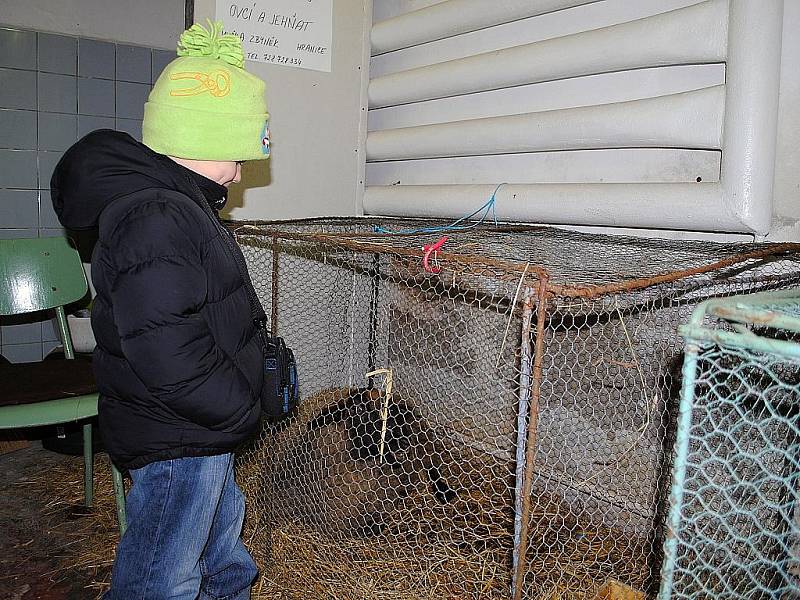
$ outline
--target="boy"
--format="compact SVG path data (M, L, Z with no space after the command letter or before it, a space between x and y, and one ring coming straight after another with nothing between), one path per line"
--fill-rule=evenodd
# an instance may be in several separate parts
M51 180L52 202L63 225L70 229L98 229L98 240L92 256L92 278L97 294L93 304L92 323L97 343L93 361L100 396L99 417L102 440L118 468L129 470L133 484L127 499L129 526L119 545L107 598L115 600L148 599L247 598L257 568L240 539L244 508L243 497L233 478L233 450L255 433L259 421L264 355L248 301L249 278L236 267L242 256L215 214L224 205L228 186L241 178L241 161L267 158L270 151L263 81L244 71L240 38L221 34L221 24L215 23L207 30L198 24L182 34L177 57L160 75L145 106L142 145L124 133L102 130L89 134L66 151Z

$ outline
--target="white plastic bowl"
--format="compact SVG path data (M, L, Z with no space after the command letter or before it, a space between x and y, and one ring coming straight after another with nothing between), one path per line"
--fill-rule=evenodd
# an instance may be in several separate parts
M91 326L91 321L90 317L80 317L68 314L67 319L73 343L74 351L82 353L89 353L93 351L96 345L95 340Z

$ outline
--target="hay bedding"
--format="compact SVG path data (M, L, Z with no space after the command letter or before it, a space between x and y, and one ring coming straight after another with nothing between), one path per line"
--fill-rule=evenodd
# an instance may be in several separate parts
M458 491L455 501L445 504L436 502L424 477L408 485L407 494L386 499L380 486L365 485L364 477L390 482L390 478L375 465L351 473L341 467L348 460L337 449L309 451L307 424L324 407L341 399L341 389L309 397L302 405L292 424L272 431L241 456L237 477L250 503L243 536L263 572L255 587L255 598L347 600L489 600L510 598L513 538L513 467L466 450L449 449L445 477ZM532 499L527 573L524 587L526 600L593 600L606 582L613 579L640 590L650 585L649 544L575 515L561 499L541 492ZM370 495L350 505L370 511L376 507L374 497L379 496L381 530L374 535L365 535L351 508L334 496L357 489ZM326 475L313 471L326 463L338 466ZM275 473L271 481L264 472Z
M256 585L255 598L342 600L424 600L509 599L511 533L487 522L481 527L488 535L484 544L475 544L474 536L429 525L423 531L413 516L399 511L397 528L377 538L346 539L322 534L318 529L296 523L285 524L273 530L249 531L249 544L260 565L267 565ZM563 518L563 512L553 512L553 506L535 506L531 534L535 541L529 552L529 564L524 598L531 600L592 600L603 584L610 579L625 581L639 590L646 586L649 572L641 559L642 549L626 542L613 532L584 528ZM557 522L575 533L565 540L565 529L555 532ZM483 516L488 521L492 511L490 507ZM402 522L406 522L405 532L398 531ZM480 502L477 493L469 502ZM270 547L275 560L269 561ZM464 537L474 538L468 544Z
M285 521L271 528L267 512L251 501L243 537L262 570L253 590L253 599L318 600L492 600L509 598L513 512L505 480L469 467L470 461L460 463L460 496L448 505L434 503L425 489L416 488L389 515L385 528L378 537L350 537L305 523ZM531 522L531 542L524 597L528 600L592 600L600 587L611 577L641 590L646 587L649 573L644 546L613 531L581 522L556 501L539 499L533 503ZM77 568L93 580L86 596L99 598L108 587L118 534L108 458L99 454L95 467L95 508L80 518L67 518L82 501L82 459L78 457L27 479L21 485L32 486L48 499L44 517L64 516L57 526L74 538L52 575L55 581ZM259 478L258 452L251 452L239 466L239 479L248 497L252 497Z
M64 546L57 560L58 567L48 574L54 582L69 581L75 571L82 571L91 582L86 593L86 598L99 598L108 589L116 544L119 536L111 477L110 463L106 455L95 455L94 506L88 512L83 506L83 457L70 457L54 466L43 465L41 470L15 483L35 492L45 500L41 518L49 524L48 532L60 538L71 537L72 542Z

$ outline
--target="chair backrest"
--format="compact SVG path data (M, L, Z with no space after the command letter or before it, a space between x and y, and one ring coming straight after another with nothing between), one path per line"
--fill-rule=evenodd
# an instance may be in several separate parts
M84 297L88 288L85 275L79 254L67 239L62 237L0 240L0 315L4 316L45 310L70 304Z

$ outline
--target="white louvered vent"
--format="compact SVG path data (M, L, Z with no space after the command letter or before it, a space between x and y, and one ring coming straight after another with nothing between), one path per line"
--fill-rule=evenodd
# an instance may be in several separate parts
M766 233L770 225L782 11L782 0L538 0L442 0L374 0L364 206L366 214L459 217L482 205L498 184L497 215L503 219L564 224Z

